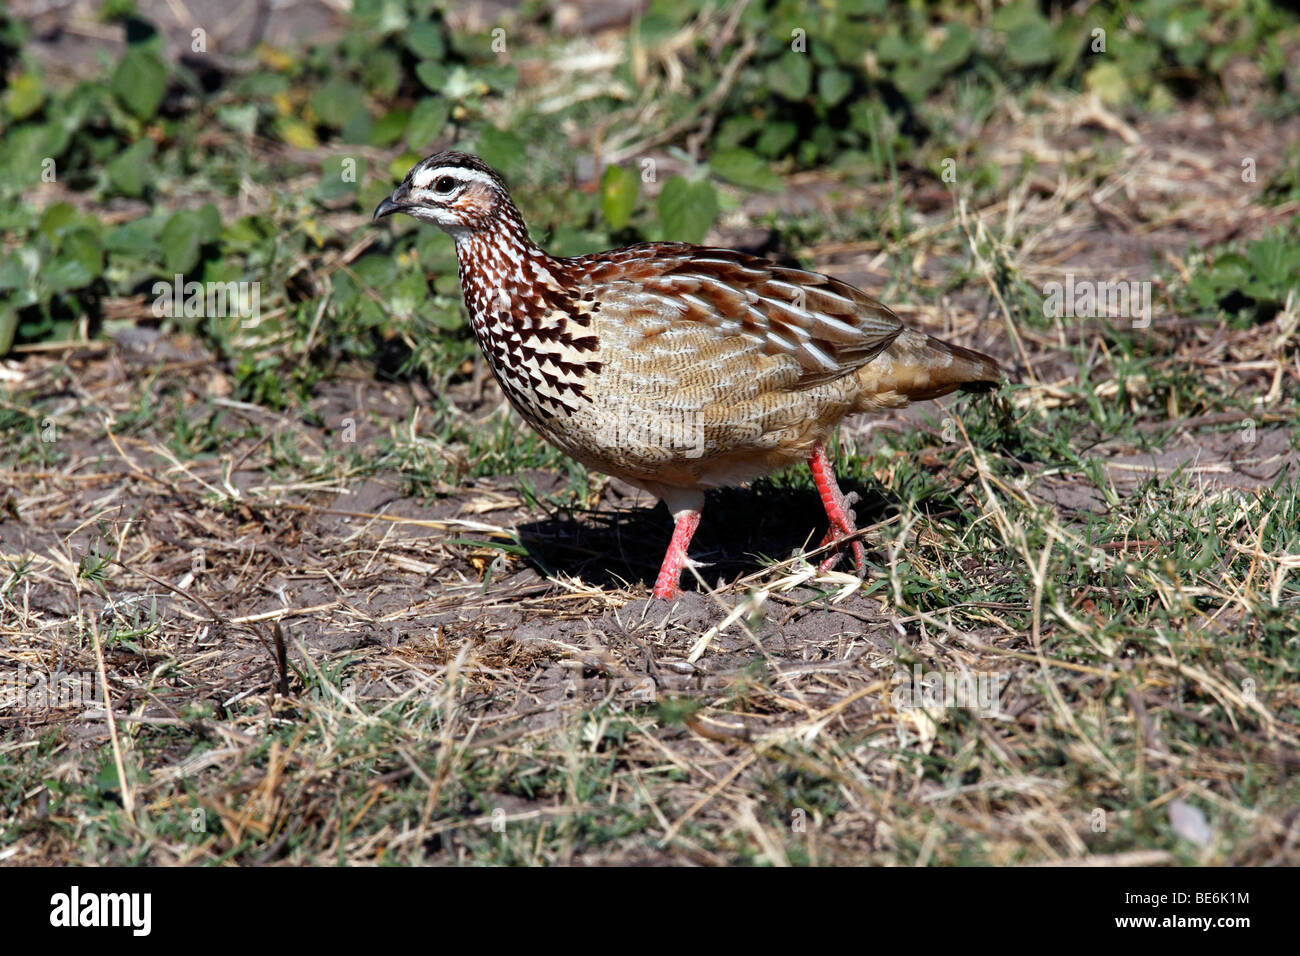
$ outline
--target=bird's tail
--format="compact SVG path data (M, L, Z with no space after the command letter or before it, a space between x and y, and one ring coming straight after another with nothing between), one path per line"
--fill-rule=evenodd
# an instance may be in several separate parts
M856 372L861 387L859 405L862 410L901 406L942 396L959 389L966 391L985 391L995 386L1003 376L996 361L987 355L949 343L920 331L904 329L883 352Z

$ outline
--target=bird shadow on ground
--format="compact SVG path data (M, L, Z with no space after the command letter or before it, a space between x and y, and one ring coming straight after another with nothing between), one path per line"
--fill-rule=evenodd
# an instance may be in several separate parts
M652 587L672 534L672 521L665 508L658 503L651 507L623 507L597 510L571 509L556 512L544 519L515 526L529 561L540 574L568 574L598 588ZM708 493L700 527L691 543L690 553L705 581L730 583L794 554L817 547L829 524L817 492L810 488L785 487L765 479L748 488L726 488ZM868 527L897 513L898 502L881 494L877 485L847 480L840 483L845 495L856 491L860 499L854 507L858 528ZM698 584L689 572L682 576L684 590L697 590Z

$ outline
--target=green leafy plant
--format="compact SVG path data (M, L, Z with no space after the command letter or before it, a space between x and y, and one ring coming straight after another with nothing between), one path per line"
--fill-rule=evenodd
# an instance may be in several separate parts
M1295 239L1300 223L1299 219L1293 221L1292 229L1246 244L1244 252L1222 250L1206 257L1211 265L1196 272L1188 284L1187 291L1193 302L1202 309L1221 308L1233 315L1248 314L1259 320L1271 318L1287 301L1288 296L1300 293L1300 248Z

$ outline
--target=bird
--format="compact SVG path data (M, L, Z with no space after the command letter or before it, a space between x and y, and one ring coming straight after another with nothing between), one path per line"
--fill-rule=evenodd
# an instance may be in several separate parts
M622 479L666 504L675 526L651 594L656 599L677 599L692 537L700 523L707 490L744 483L807 462L830 523L820 546L833 545L820 570L832 569L850 544L859 575L867 562L852 508L857 496L841 492L826 447L842 420L853 414L897 408L957 391L984 391L996 386L1003 374L994 358L906 327L886 305L841 280L736 251L679 242L653 242L568 258L550 256L534 243L501 175L476 155L448 149L418 161L372 215L372 223L399 212L439 227L455 241L460 283L473 334L501 390L519 415L546 440L588 468Z

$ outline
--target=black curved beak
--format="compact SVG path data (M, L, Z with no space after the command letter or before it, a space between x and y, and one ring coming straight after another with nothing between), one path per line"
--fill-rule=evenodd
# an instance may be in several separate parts
M405 202L405 186L400 186L391 196L384 199L376 208L372 217L372 223L394 213L403 211L409 207L409 203Z

